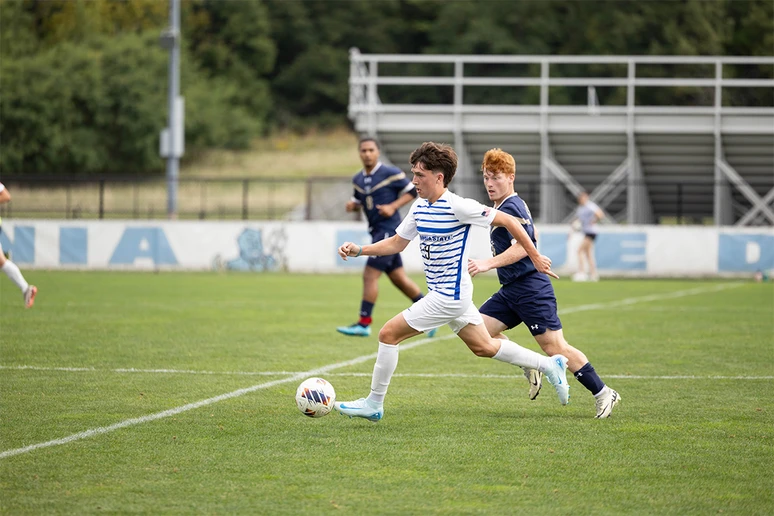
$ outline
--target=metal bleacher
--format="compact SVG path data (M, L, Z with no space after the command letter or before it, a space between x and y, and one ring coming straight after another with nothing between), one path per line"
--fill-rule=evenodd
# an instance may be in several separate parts
M379 138L385 158L408 171L408 154L425 140L452 143L461 160L452 188L459 194L487 201L477 173L485 151L498 146L514 155L517 163L516 189L529 203L536 218L545 223L567 222L575 205L574 197L584 189L614 221L633 224L684 222L723 225L774 225L774 57L586 56L403 55L363 54L356 49L350 51L350 90L349 115L358 134ZM695 91L702 102L684 101L675 105L648 105L642 91L658 89L676 92L675 98L690 98L685 91ZM387 100L391 88L435 91L434 102L393 103ZM556 89L574 90L582 102L549 103ZM732 105L730 92L733 88L757 92L746 105ZM503 103L500 98L509 88L526 92L524 104ZM638 70L700 70L681 78L649 73L638 74ZM585 76L552 75L552 71L569 67L588 70ZM741 68L754 68L753 78L729 78ZM484 87L489 94L468 103L469 92ZM519 65L529 73L506 75L503 70ZM593 70L607 69L615 71L603 77L591 76ZM479 73L485 65L500 71L492 76ZM618 92L604 97L609 103L598 101L597 91Z

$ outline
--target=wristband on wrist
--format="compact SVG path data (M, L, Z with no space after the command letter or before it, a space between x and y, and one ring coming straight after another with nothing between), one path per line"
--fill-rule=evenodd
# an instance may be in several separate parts
M359 257L361 255L362 251L362 246L359 246L359 248L358 253L353 257Z

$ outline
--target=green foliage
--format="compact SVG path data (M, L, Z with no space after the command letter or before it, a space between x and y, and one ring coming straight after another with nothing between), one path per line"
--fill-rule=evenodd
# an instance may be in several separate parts
M0 63L0 121L4 144L0 150L0 166L5 172L46 174L74 174L107 173L111 174L148 173L161 170L164 165L158 154L160 129L166 125L167 111L166 79L167 75L167 53L158 46L158 33L133 34L124 32L120 36L94 38L85 43L62 43L44 52L16 59L3 59ZM256 123L235 100L234 85L224 81L208 80L190 64L183 71L184 95L189 94L186 105L187 138L192 146L245 148L257 130Z
M774 47L774 3L768 0L704 0L622 2L615 0L578 1L382 0L360 1L314 0L183 0L182 5L182 87L186 102L186 146L189 151L210 147L247 148L254 137L276 128L345 123L348 98L349 48L356 47L364 53L619 55L771 55ZM1 0L0 5L0 82L2 89L0 124L4 141L0 161L4 173L154 172L163 166L158 154L158 133L166 124L166 53L158 47L158 33L168 25L169 0ZM465 88L465 103L525 104L539 101L538 88ZM638 103L704 105L712 101L712 90L700 89L639 88ZM385 102L448 103L453 99L452 87L381 87L378 94ZM727 105L774 105L770 90L735 88L723 98ZM470 65L465 73L486 76L538 75L536 66ZM451 75L448 65L382 65L381 74ZM642 67L637 71L640 76L708 76L707 70L697 66ZM552 67L552 75L590 74L613 77L626 76L621 66ZM551 104L585 104L585 87L551 88ZM770 67L728 67L726 77L773 77ZM601 104L618 106L626 101L624 88L598 88Z

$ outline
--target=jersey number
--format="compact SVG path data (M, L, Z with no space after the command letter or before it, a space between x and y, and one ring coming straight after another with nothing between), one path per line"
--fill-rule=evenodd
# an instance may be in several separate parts
M430 260L430 245L428 244L421 244L420 246L420 250L422 255L425 260Z
M366 197L366 207L368 211L374 210L373 209L374 207L372 195L371 197L370 195Z

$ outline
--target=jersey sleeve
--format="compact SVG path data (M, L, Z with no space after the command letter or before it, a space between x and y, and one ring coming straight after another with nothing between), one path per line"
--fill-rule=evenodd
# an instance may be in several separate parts
M401 196L405 193L415 190L414 186L408 178L405 173L401 171L400 174L400 178L396 180L391 184L395 192L397 198Z
M3 184L1 182L0 184L0 191L1 193L4 189L5 191L5 188Z
M457 197L452 204L452 210L459 221L463 223L484 227L490 226L495 217L497 210L486 206L473 199Z
M396 229L396 234L402 238L410 241L414 239L418 234L416 219L414 213L417 208L417 204L421 201L418 198L412 205L407 215Z

